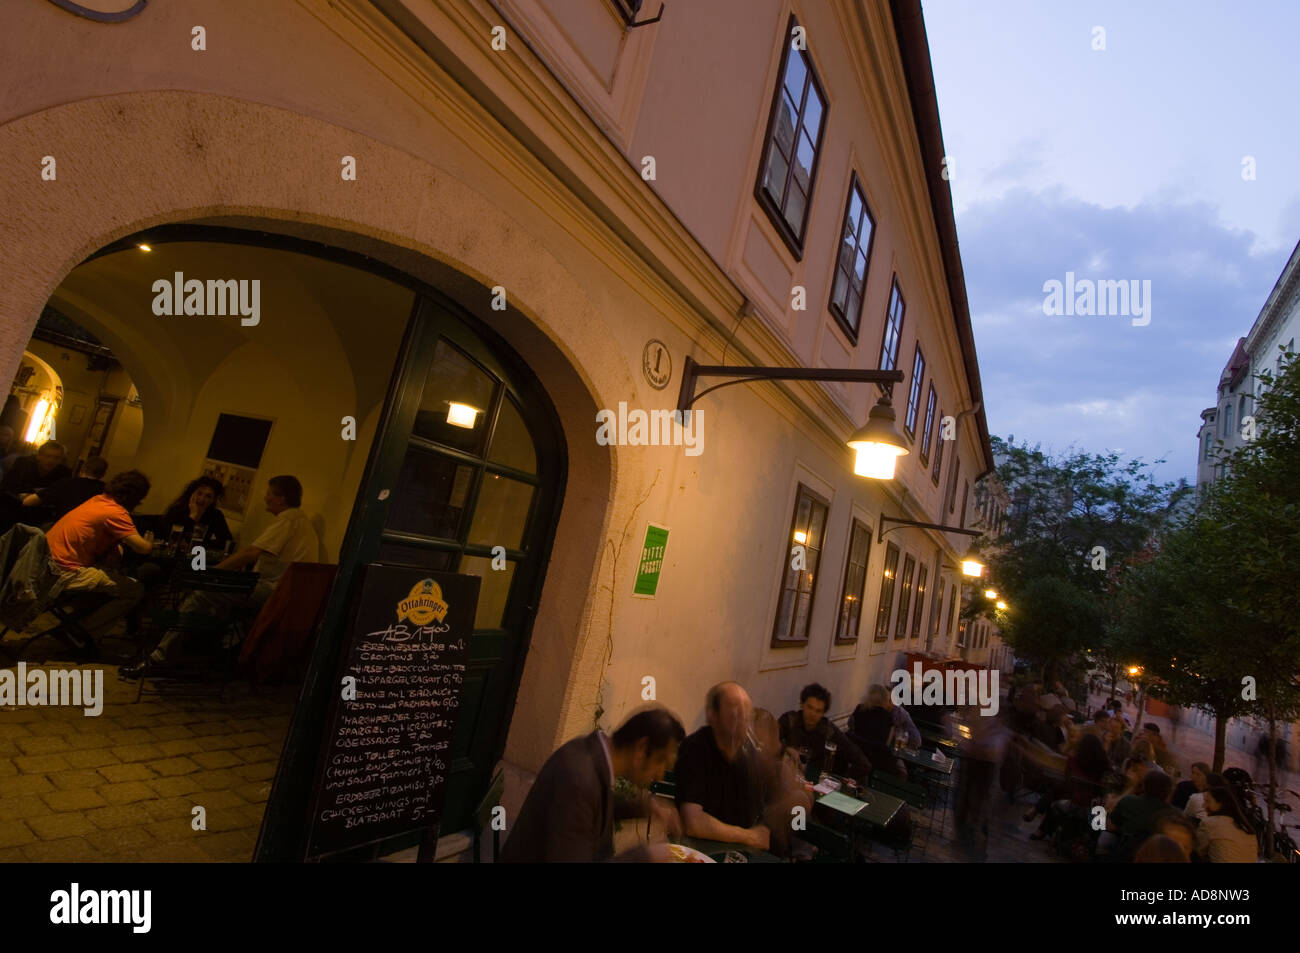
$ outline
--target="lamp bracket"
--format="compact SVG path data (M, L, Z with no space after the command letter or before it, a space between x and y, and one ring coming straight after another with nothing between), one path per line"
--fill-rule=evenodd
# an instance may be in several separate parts
M887 516L882 514L879 518L878 528L877 545L882 544L885 533L907 526L952 532L975 537L983 536L984 531L940 524L937 524ZM883 527L886 522L896 523L897 525L887 530Z
M903 382L904 371L863 370L832 368L706 365L698 364L692 357L686 356L683 367L677 409L682 414L688 412L695 401L706 394L725 386L756 381L795 380L827 381L831 382L891 384ZM696 394L696 387L700 377L728 377L732 378L704 389Z

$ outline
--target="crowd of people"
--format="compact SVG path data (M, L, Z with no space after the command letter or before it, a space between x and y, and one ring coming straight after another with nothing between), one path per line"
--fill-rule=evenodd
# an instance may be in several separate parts
M799 707L777 717L755 706L743 687L732 681L711 687L705 698L705 724L688 735L678 717L657 705L632 715L610 736L598 730L564 744L545 763L508 835L500 860L507 862L673 860L666 844L644 844L615 857L613 835L615 817L647 817L667 835L734 844L796 859L810 858L815 851L790 823L797 806L809 817L813 806L812 781L829 773L865 786L874 769L906 777L905 766L895 755L893 744L917 746L922 738L908 710L894 704L886 687L874 685L852 716L846 732L825 717L832 700L828 690L815 682L801 690ZM619 776L642 789L671 771L675 772L673 800L647 795L623 801L612 796Z
M1024 686L1012 700L1012 724L1018 739L1004 767L1003 788L1013 792L1025 787L1039 794L1036 803L1023 815L1026 822L1042 819L1030 838L1036 840L1052 839L1058 848L1077 859L1148 862L1255 862L1259 839L1246 810L1253 796L1250 776L1238 768L1217 776L1203 761L1191 764L1188 779L1181 776L1182 759L1169 746L1156 722L1147 722L1136 730L1118 698L1111 698L1086 721L1072 716L1067 694L1059 683L1050 694L1037 684Z
M317 562L321 555L318 535L301 506L303 487L296 477L285 475L270 478L263 501L273 520L256 538L238 550L220 505L226 492L222 482L208 475L191 480L165 510L157 514L134 514L151 491L151 481L137 469L124 470L105 481L109 463L102 458L90 457L75 476L66 463L64 446L50 440L28 455L8 455L0 463L0 532L7 534L6 553L25 545L34 534L43 536L45 547L39 557L8 559L15 585L5 579L4 593L29 593L39 602L42 595L63 592L94 593L103 596L102 604L77 621L81 629L98 641L126 617L128 635L139 630L141 613L151 592L166 582L177 561L158 558L157 548L168 540L187 563L193 546L222 556L210 569L256 572L256 583L247 595L193 591L180 604L180 616L205 615L221 619L241 610L253 615L268 599L291 562ZM134 678L172 662L185 650L183 632L171 628L139 661L120 670L122 677ZM0 425L0 450L12 444L13 430Z

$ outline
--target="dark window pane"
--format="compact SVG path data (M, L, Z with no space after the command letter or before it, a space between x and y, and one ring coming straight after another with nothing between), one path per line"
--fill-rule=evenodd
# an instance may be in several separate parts
M779 105L775 130L775 139L783 155L788 158L792 153L795 134L795 126L797 107L787 96L783 96Z
M770 150L767 172L764 181L764 188L775 203L779 204L783 201L788 165L787 161L780 153L778 149L774 148Z
M503 400L488 456L489 461L530 473L536 473L536 455L533 441L520 412L512 399Z
M803 216L806 199L804 194L797 185L792 183L788 196L784 215L787 222L796 235L802 235Z
M492 546L500 545L510 549L517 549L521 545L534 492L533 486L497 474L485 473L471 522L468 543Z
M388 502L388 514L385 524L387 529L419 535L458 539L464 520L466 504L474 472L473 468L436 454L410 447L405 455L397 485Z
M837 268L835 272L832 296L832 303L848 317L847 304L847 298L849 283L844 270Z
M378 549L377 562L389 565L410 566L436 571L454 571L457 554L451 551L423 549L392 542L381 542Z
M454 346L441 339L437 343L433 362L429 367L422 397L412 432L417 436L472 453L481 453L486 429L486 415L491 405L496 381ZM460 426L448 422L450 406L454 402L476 408L470 427Z
M801 51L791 49L787 54L786 72L783 86L797 105L802 101L803 91L806 84L807 72Z
M913 619L911 627L910 638L919 638L925 604L927 588L928 567L923 565L919 569L917 582L915 607L913 611Z
M491 569L491 558L465 555L461 559L458 573L479 576L482 580L474 625L476 629L501 627L517 563L508 560L504 570Z
M879 642L887 638L896 579L899 551L896 545L888 543L884 570L882 576L881 590L874 639Z
M794 176L796 182L806 195L809 190L809 183L815 154L812 142L806 134L800 134Z
M805 103L802 126L816 143L820 128L821 118L823 111L823 105L815 86L810 84L807 90L807 99Z
M905 557L904 567L901 581L900 602L894 636L896 640L902 639L905 635L912 593L913 577L915 566L914 558L909 555Z
M864 206L858 190L854 187L850 193L850 199L846 224L846 232L855 235L858 233L859 226Z

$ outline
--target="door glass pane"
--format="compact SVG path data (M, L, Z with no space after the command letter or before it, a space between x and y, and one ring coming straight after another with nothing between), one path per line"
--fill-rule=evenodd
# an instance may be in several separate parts
M507 397L503 402L493 437L488 459L492 462L497 463L533 474L536 474L536 455L532 440L520 412L512 400Z
M519 549L534 492L533 486L497 474L485 473L471 523L468 542L492 546L500 545L510 549Z
M486 413L490 408L496 381L455 347L440 339L436 346L434 359L428 370L421 401L413 429L414 435L471 453L481 453L486 429ZM469 406L477 411L470 420L464 420L468 427L447 422L452 402Z
M463 527L466 503L474 474L474 468L436 454L410 447L404 459L397 486L390 499L385 528L419 535L458 539Z
M412 566L435 571L451 571L457 558L457 553L445 550L427 550L389 542L380 544L377 557L378 562L390 565Z
M491 558L465 555L461 559L458 573L480 576L482 580L474 625L474 629L497 628L501 626L516 566L515 562L507 561L505 570L495 570L491 568Z

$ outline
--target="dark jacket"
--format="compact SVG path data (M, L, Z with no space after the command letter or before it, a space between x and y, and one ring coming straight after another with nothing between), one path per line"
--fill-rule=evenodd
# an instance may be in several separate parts
M0 566L7 570L0 586L0 622L11 629L21 632L31 625L42 612L58 598L75 575L64 570L52 561L45 535L38 528L18 523L0 538Z
M796 749L808 749L808 773L815 778L824 770L866 783L871 770L871 763L856 743L824 716L811 733L804 727L802 710L791 710L781 716L778 722L783 745ZM834 765L825 765L825 744L829 741L837 746Z
M594 862L615 859L613 831L616 807L612 789L609 766L598 731L565 743L546 761L509 832L499 862ZM643 847L619 855L618 860L645 860L649 856Z
M0 485L0 492L23 495L31 493L72 476L71 470L65 465L60 464L44 475L39 474L37 459L35 455L18 458L5 473Z

